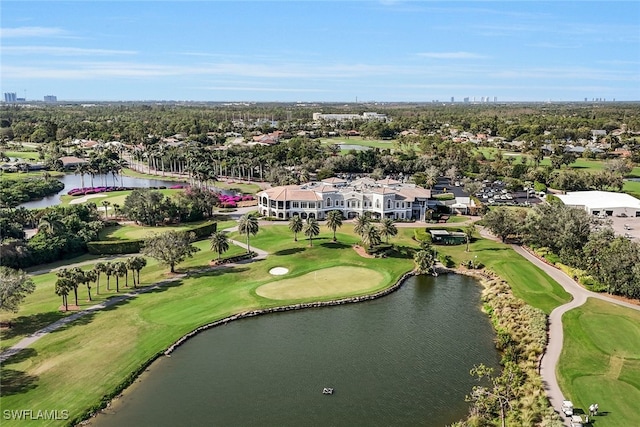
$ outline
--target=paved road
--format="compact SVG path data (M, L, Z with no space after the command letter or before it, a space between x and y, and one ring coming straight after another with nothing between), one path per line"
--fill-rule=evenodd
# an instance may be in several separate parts
M518 245L512 245L513 249L535 265L544 271L557 282L569 293L573 296L573 301L558 307L552 311L549 317L549 341L541 365L541 375L546 392L552 405L557 412L562 414L561 408L564 397L557 380L556 373L556 367L562 350L563 340L562 316L565 312L582 305L590 298L595 298L636 310L640 310L640 306L586 290L579 285L570 277L560 270L542 261Z
M26 337L13 346L0 353L0 364L9 358L48 334L84 316L114 305L128 299L137 297L139 295L153 290L184 278L190 274L199 273L218 268L229 268L239 264L243 264L266 258L267 252L252 246L251 249L258 254L256 257L236 263L231 263L220 266L203 268L196 271L192 271L188 274L183 274L177 275L172 278L155 284L150 286L115 296L81 311L79 311L61 319L41 329ZM230 243L246 248L246 243L229 239ZM236 231L237 227L225 230L226 231ZM97 262L93 260L88 263ZM84 263L78 263L79 266Z

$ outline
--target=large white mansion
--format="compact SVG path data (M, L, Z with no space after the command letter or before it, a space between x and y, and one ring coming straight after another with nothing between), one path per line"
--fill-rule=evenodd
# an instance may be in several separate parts
M258 193L259 211L262 215L283 219L288 219L297 214L303 219L310 218L325 219L326 213L332 210L338 210L342 212L344 218L350 219L368 212L374 218L412 219L424 221L431 194L431 190L421 188L411 184L402 183L388 178L376 181L370 178L361 178L350 182L337 178L329 178L319 182L313 182L300 185L292 185L275 187Z

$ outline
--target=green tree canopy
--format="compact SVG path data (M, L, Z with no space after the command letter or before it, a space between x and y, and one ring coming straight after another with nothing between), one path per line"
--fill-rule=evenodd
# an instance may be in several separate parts
M195 234L191 233L176 231L170 231L161 234L157 234L146 239L142 251L143 254L156 259L162 263L169 266L171 274L175 272L175 265L183 261L187 258L192 257L195 252L200 250L191 244L195 239Z
M26 296L35 290L35 285L29 276L23 270L17 270L3 266L0 269L0 310L15 312L18 311L19 306Z

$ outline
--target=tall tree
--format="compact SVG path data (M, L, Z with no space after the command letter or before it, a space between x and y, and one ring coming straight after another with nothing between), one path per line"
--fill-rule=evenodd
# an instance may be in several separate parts
M35 290L35 286L31 278L23 270L15 270L4 266L0 266L0 310L16 312L18 311L19 306L26 296Z
M318 221L314 218L308 218L306 221L303 232L309 238L310 246L314 246L312 242L314 237L318 235L320 231Z
M370 218L368 215L364 214L365 215L360 215L355 219L354 228L354 232L362 238L365 230L370 224Z
M96 293L99 294L100 274L106 272L106 264L101 262L97 262L93 267L93 271L95 271L97 275L96 286Z
M134 256L129 259L130 261L130 269L136 273L133 277L134 283L134 288L140 285L140 272L147 264L146 258L139 256Z
M149 256L158 260L162 263L169 266L171 273L175 273L175 265L183 261L188 257L192 257L195 252L199 251L199 248L195 247L191 244L195 239L195 233L191 233L175 231L171 231L155 235L146 239L142 252L145 255Z
M471 239L472 239L474 232L475 234L476 229L475 225L472 223L465 227L463 231L465 235L466 243L466 252L469 252L469 244Z
M304 224L302 220L299 215L295 215L290 218L288 227L294 234L294 241L297 241L297 234L303 230Z
M343 219L342 212L338 210L332 210L327 213L326 222L327 227L333 231L333 242L337 241L336 234L336 230L341 227L343 223Z
M126 275L128 270L125 262L121 261L120 261L113 263L113 272L115 276L116 280L116 292L120 293L119 292L119 281L120 277L122 277Z
M104 272L107 278L107 290L110 290L110 278L114 273L114 267L113 263L109 262L105 262Z
M249 214L245 214L238 220L238 230L241 234L246 235L247 243L247 253L251 253L250 246L250 236L258 234L259 228L258 219L254 216Z
M222 231L217 231L212 233L210 237L211 250L215 251L218 255L218 260L222 259L221 258L221 254L225 252L229 249L229 241L226 233Z
M63 301L63 304L65 308L65 311L68 311L68 296L69 292L73 289L73 285L70 279L65 277L61 277L56 280L55 286L55 291L56 295L61 296Z
M390 242L389 241L389 237L397 236L398 231L393 219L391 218L383 218L380 223L379 230L380 235L386 239L386 243Z
M430 250L422 250L415 252L414 257L415 271L420 275L426 274L430 274L433 270L435 262L434 253Z
M504 242L511 235L516 235L520 233L522 229L523 219L518 216L517 214L510 210L505 208L500 208L491 210L482 218L487 228Z
M378 228L369 223L365 227L362 233L362 241L363 245L370 248L377 245L381 244L381 239L380 234Z
M85 272L85 277L86 279L85 283L87 287L88 299L88 301L92 301L91 292L91 284L92 282L96 282L98 277L98 273L94 270L89 270Z

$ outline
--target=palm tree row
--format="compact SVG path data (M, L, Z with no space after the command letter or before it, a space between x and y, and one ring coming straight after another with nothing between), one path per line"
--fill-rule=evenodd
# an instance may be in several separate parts
M140 271L147 265L147 261L144 257L138 256L132 256L125 261L109 262L99 262L94 265L93 269L85 271L77 267L69 269L63 268L59 270L56 274L58 278L55 285L55 293L62 297L65 310L68 310L68 294L73 291L76 307L78 304L78 295L77 290L80 285L85 284L87 288L87 300L92 301L91 290L91 283L96 283L96 293L100 295L100 277L103 272L107 278L107 290L110 290L110 282L111 276L115 276L116 280L116 292L119 292L119 279L125 276L125 286L128 287L128 274L130 270L132 274L134 289L140 284Z

